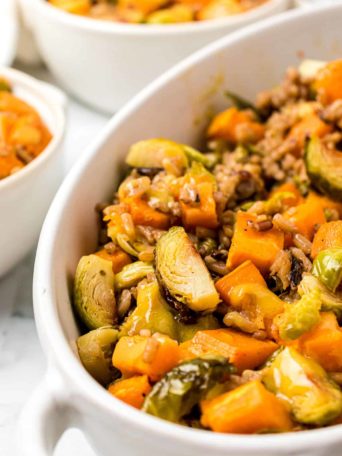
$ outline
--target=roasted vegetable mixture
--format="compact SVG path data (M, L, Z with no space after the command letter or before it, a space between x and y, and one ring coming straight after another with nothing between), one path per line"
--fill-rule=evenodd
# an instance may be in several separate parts
M227 93L231 106L214 117L208 127L203 151L165 139L146 139L131 146L126 159L129 170L110 203L98 206L101 221L98 252L80 258L73 285L75 310L85 331L77 342L80 359L89 373L115 397L147 413L172 422L222 433L267 433L303 430L342 423L342 250L342 64L341 60L327 63L305 60L298 69L289 69L281 85L258 95L254 105L234 94Z
M156 0L47 0L53 5L70 13L86 16L97 19L126 23L166 24L179 23L208 20L244 13L265 3L268 0Z
M12 87L10 82L0 76L0 180L5 178L17 172L39 155L45 148L51 140L51 134L35 109L22 100L15 96L12 92Z

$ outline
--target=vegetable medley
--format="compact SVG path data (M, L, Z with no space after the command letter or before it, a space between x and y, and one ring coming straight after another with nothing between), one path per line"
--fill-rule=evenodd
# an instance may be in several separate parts
M244 13L265 3L268 0L161 0L47 0L53 5L70 13L86 16L97 19L127 23L166 24L208 20Z
M296 431L331 425L342 422L342 307L342 154L342 64L341 60L328 63L307 60L297 69L289 69L281 85L258 95L255 106L234 94L228 93L232 106L215 116L208 127L204 152L166 139L148 139L132 145L125 160L130 169L110 203L99 205L101 224L99 250L81 258L76 270L74 302L76 312L87 331L77 341L80 358L88 372L117 398L151 415L188 426L226 433L258 433Z
M51 139L51 134L35 109L13 94L11 84L5 79L0 77L0 180L9 176L17 172L39 155L46 147Z

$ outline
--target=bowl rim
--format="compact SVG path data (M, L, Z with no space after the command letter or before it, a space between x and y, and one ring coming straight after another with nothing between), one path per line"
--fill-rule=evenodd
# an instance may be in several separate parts
M288 12L275 18L270 18L241 30L214 42L184 60L168 71L148 86L131 100L107 125L100 136L88 147L82 158L70 173L57 193L48 213L42 230L37 253L34 276L34 308L39 338L49 359L50 367L56 369L68 383L71 392L75 390L88 404L97 410L132 426L147 438L166 438L202 451L209 450L247 452L277 451L283 448L294 448L299 452L328 444L332 445L342 440L341 425L338 425L295 433L253 435L223 434L188 428L145 414L113 397L87 373L73 351L65 335L55 300L55 258L54 245L62 218L65 214L64 206L77 187L84 171L95 158L98 149L104 146L114 130L118 130L134 111L142 106L146 100L157 94L162 87L191 68L195 64L205 61L208 55L219 53L227 47L236 45L241 39L250 39L257 33L266 29L274 29L281 25L315 16L320 16L322 12L342 14L342 5L328 5L308 10L302 9Z
M20 0L35 2L36 6L40 8L42 13L47 17L63 23L79 30L95 33L114 35L118 34L122 35L139 36L151 36L160 35L171 36L179 34L210 32L210 31L223 30L232 26L237 27L242 26L261 19L268 15L274 15L279 8L283 7L284 11L289 6L289 0L268 0L263 4L249 11L233 16L204 21L196 21L184 23L162 25L154 24L127 24L111 21L105 21L68 13L52 5L45 0Z
M65 131L66 119L64 111L66 103L66 98L63 92L50 84L43 82L20 71L10 68L0 66L0 75L9 79L14 86L14 93L16 87L24 87L32 94L48 107L53 114L56 127L56 131L52 135L52 139L42 152L33 160L17 172L3 179L0 179L0 193L10 189L28 179L34 173L39 172L40 168L49 160L51 156L59 150L59 146L64 136ZM37 110L38 114L42 117L41 113Z

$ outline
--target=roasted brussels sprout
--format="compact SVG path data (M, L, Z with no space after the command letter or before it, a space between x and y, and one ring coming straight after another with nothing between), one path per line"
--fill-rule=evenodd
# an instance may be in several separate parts
M293 414L297 422L309 425L317 425L322 426L328 424L342 413L342 395L339 388L328 376L322 367L314 361L301 355L293 348L287 347L279 353L270 366L263 371L263 382L268 389L289 402Z
M316 137L312 137L309 141L306 148L305 157L305 163L307 172L311 180L312 185L318 190L334 199L342 200L342 155L340 151L329 149L323 145L320 139Z
M302 296L306 294L309 294L313 291L317 290L319 294L323 311L331 311L335 313L338 318L342 318L342 296L341 292L337 291L334 293L329 290L321 281L311 274L307 273L303 273L303 278L299 285L298 290L299 294Z
M312 274L318 278L330 291L335 292L337 288L340 284L342 279L342 248L332 248L325 250L321 251L316 257L313 263L313 267Z
M184 362L167 373L159 382L155 384L151 392L146 398L142 409L146 412L152 415L174 422L179 422L186 415L191 412L192 408L202 400L216 385L225 381L234 370L224 357L217 356L206 356L208 357L198 358Z
M103 385L106 385L115 378L117 371L112 365L112 356L115 344L118 338L118 331L112 327L106 326L91 331L84 335L80 336L77 340L77 346L79 355L82 363L91 376Z
M322 302L320 298L320 294L318 290L313 290L312 292L301 297L299 301L289 304L285 304L285 308L284 312L276 317L276 324L278 328L280 337L282 340L287 341L296 339L306 332L310 331L320 320L320 310Z
M90 329L94 329L109 325L115 324L117 320L116 304L114 290L114 274L112 270L112 262L104 259L96 255L92 254L87 256L83 256L79 262L77 267L74 284L74 304L78 315L86 326Z
M121 327L120 336L139 334L140 330L147 329L153 333L158 332L169 336L173 339L177 339L177 325L169 307L160 294L159 287L157 281L150 282L139 285L137 295L137 306L133 312L129 315Z
M141 261L136 261L136 262L126 265L120 272L115 275L115 288L118 290L131 287L136 285L140 281L146 277L148 273L153 273L154 271L152 264Z
M213 311L216 307L220 300L212 279L202 259L191 241L182 227L173 227L164 235L159 239L156 248L156 268L158 277L160 283L174 299L184 304L194 311Z

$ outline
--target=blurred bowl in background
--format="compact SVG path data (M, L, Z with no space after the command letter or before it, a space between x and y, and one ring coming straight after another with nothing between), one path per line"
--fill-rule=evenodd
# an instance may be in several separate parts
M12 0L0 0L0 66L5 66L11 64L15 56L17 44L18 30L18 24L16 6L15 2Z

